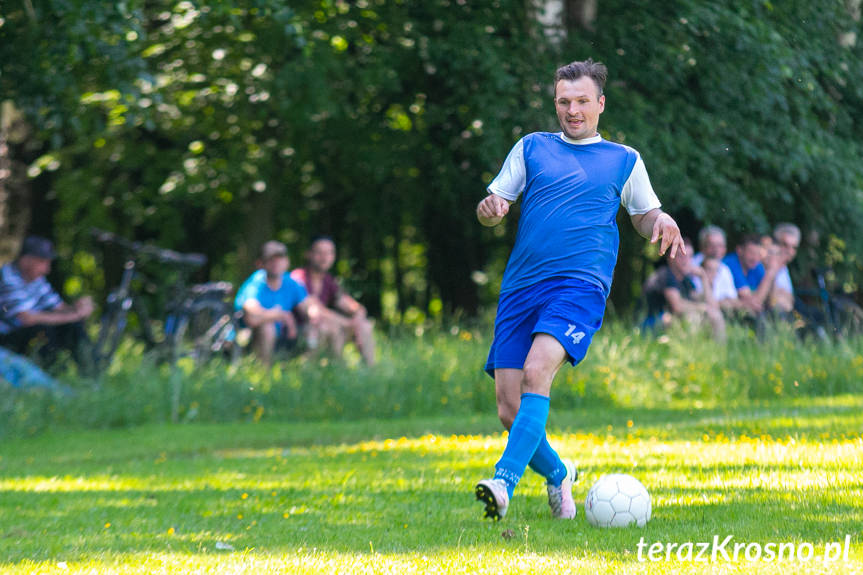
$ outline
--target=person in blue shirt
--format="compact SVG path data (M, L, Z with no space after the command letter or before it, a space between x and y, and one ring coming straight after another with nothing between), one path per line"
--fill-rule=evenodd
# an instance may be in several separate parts
M258 263L260 268L252 274L240 287L235 298L235 309L243 311L243 323L253 331L253 349L260 359L268 366L272 361L272 357L276 348L281 347L288 348L293 346L297 339L297 325L293 313L302 313L311 323L316 323L317 310L308 298L306 289L290 277L288 271L290 263L285 245L277 241L268 241L262 246Z
M769 254L763 264L764 250L761 244L761 237L756 234L750 234L743 237L734 252L725 256L722 261L730 270L743 307L751 314L759 315L765 310L765 303L771 291L777 274L785 265L786 259L775 254Z
M485 226L497 226L508 213L510 204L521 197L522 205L515 243L503 277L492 343L485 369L494 377L499 418L509 434L505 451L495 466L494 477L477 483L474 494L485 506L485 518L504 518L516 486L528 465L545 478L552 517L572 519L577 514L571 488L579 473L571 461L562 459L550 445L545 433L552 380L565 360L574 365L583 359L593 336L601 324L617 257L619 239L616 218L620 205L626 209L636 230L652 242L660 241L659 252L673 257L684 250L678 226L662 209L649 181L643 161L635 149L603 139L597 132L599 117L604 109L607 68L589 59L562 66L555 73L554 103L561 133L530 133L515 144L476 210L478 221Z

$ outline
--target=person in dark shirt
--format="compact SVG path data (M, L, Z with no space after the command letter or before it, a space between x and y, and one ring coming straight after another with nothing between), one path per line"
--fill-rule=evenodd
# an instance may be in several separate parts
M718 304L712 295L712 281L703 267L694 265L690 254L693 254L691 240L684 238L685 252L674 258L667 258L666 263L652 274L645 283L644 290L648 308L647 326L667 326L679 319L684 319L690 323L697 325L705 321L710 323L714 337L719 341L725 341L725 322ZM699 280L701 287L700 293L696 288L694 278Z

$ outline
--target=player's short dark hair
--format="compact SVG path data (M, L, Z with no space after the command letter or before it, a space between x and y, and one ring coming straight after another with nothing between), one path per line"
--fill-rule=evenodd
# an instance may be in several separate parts
M595 62L589 58L587 60L581 61L574 61L558 68L555 73L554 83L555 89L559 80L566 80L573 81L585 76L589 77L596 83L598 90L598 95L602 95L608 74L607 67L600 62Z

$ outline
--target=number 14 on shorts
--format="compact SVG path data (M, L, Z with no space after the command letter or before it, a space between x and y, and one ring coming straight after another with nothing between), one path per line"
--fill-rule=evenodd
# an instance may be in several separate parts
M576 346L586 336L585 332L581 331L575 331L577 328L577 326L572 324L568 324L568 329L564 335L567 337L571 337L573 341Z

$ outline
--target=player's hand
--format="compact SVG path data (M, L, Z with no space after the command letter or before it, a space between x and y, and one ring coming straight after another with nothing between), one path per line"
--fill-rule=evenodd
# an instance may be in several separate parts
M680 231L675 221L667 213L661 213L654 222L650 243L655 243L661 239L659 251L659 255L662 256L670 249L669 256L673 259L679 253L685 254L686 252L681 235Z
M477 215L481 224L488 226L493 226L498 224L504 216L506 216L509 210L509 202L503 198L494 194L490 194L477 205Z

